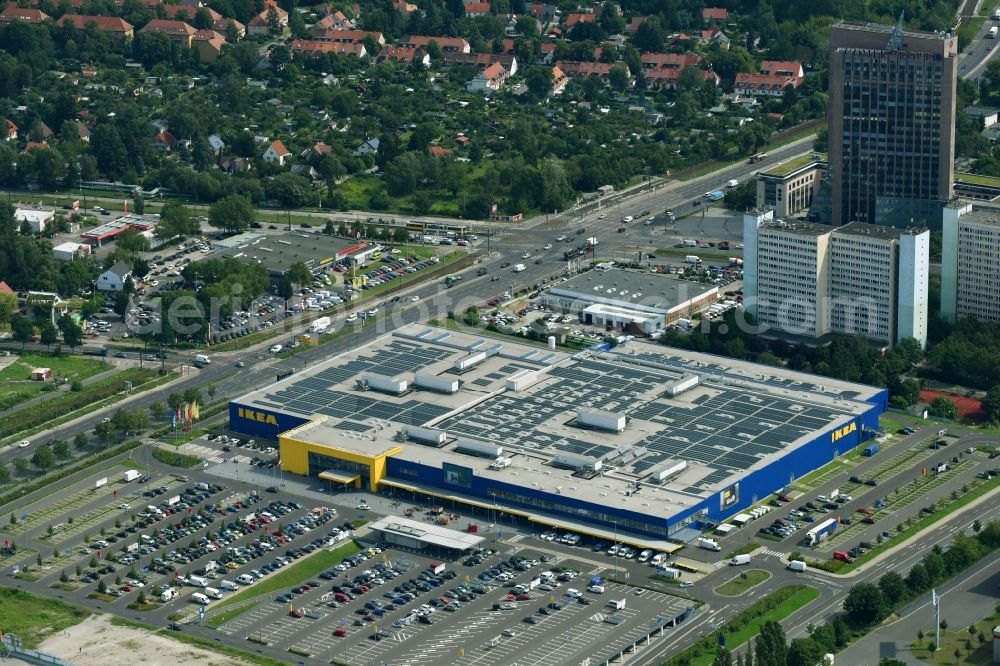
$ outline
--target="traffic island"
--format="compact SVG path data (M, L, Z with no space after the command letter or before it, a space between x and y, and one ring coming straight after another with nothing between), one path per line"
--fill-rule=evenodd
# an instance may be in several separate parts
M762 583L772 576L768 571L752 569L743 572L714 589L715 593L721 596L733 597L742 595L754 587Z

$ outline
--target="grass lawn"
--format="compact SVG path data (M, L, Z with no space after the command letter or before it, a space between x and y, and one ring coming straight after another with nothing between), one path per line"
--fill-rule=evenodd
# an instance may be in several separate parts
M770 573L762 570L750 569L736 576L725 583L715 588L715 592L722 596L739 596L743 594L753 587L765 581L770 577Z
M190 468L200 463L201 459L196 457L173 452L157 448L153 448L153 455L154 458L166 464L184 468Z
M924 663L937 664L944 666L988 666L994 663L992 659L992 641L979 642L977 636L971 636L965 631L941 631L941 648L932 653L928 648L934 637L934 631L929 627L923 640L914 641L910 646L912 656ZM957 651L960 657L955 657ZM989 630L985 628L984 633Z
M216 628L248 611L256 605L253 601L226 610L219 613L206 620L204 624L210 627Z
M30 373L33 368L46 367L51 369L53 378L64 378L70 381L81 381L113 367L109 364L101 361L68 355L60 356L41 354L24 354L0 372L0 409L7 409L41 394L45 391L46 382L30 382Z
M0 587L0 625L4 632L18 635L27 647L35 647L47 637L84 620L90 615L90 611L54 599L39 597L24 591L10 588Z
M213 608L217 609L239 603L294 586L341 562L345 558L358 552L362 549L356 542L352 541L338 547L331 551L321 550L284 569L253 586L224 599Z
M199 438L206 434L209 431L205 429L195 429L168 440L164 443L174 446L180 446L186 443Z

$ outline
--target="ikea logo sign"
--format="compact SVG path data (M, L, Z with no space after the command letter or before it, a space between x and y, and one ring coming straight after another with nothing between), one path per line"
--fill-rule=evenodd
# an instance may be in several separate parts
M844 437L852 433L856 432L857 428L857 424L853 422L848 425L838 429L831 433L831 442L835 442Z
M238 416L245 419L271 425L277 426L276 417L272 414L239 407L238 410Z

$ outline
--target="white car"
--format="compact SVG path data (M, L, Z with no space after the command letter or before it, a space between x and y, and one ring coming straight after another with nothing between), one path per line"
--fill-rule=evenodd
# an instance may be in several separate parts
M131 506L127 503L123 503L119 505L119 508L123 510L130 510Z
M516 632L510 628L506 629L502 632L504 636L508 637L512 637L516 636Z
M628 216L624 216L622 220L624 223L628 223L633 221L633 216L627 215Z
M527 259L531 257L531 252L524 252L526 253L522 254L522 259Z
M603 213L599 215L599 219L605 219L608 217L607 213Z
M558 236L556 239L557 242L562 242L567 240L567 236L563 234L563 235Z
M282 351L283 347L279 343L274 345L270 347L270 352L273 353L278 353Z
M358 316L356 312L352 312L346 317L345 321L348 322L353 322L357 320Z
M554 246L550 243L547 243L543 248L544 250L548 250L552 248Z
M410 298L411 302L416 302L420 299L419 295L414 295Z
M18 444L18 448L27 448L31 444L29 440L23 440Z
M684 581L679 584L679 587L683 588L692 587L694 583L690 581Z

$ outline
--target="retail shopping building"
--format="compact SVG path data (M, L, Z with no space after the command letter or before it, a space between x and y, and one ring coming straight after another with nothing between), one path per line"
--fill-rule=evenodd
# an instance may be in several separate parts
M353 487L482 512L598 537L663 548L691 539L701 525L723 520L853 448L874 433L887 400L886 390L633 340L611 349L601 346L577 354L413 324L230 402L230 428L255 437L279 440L283 471L321 479L337 487Z

